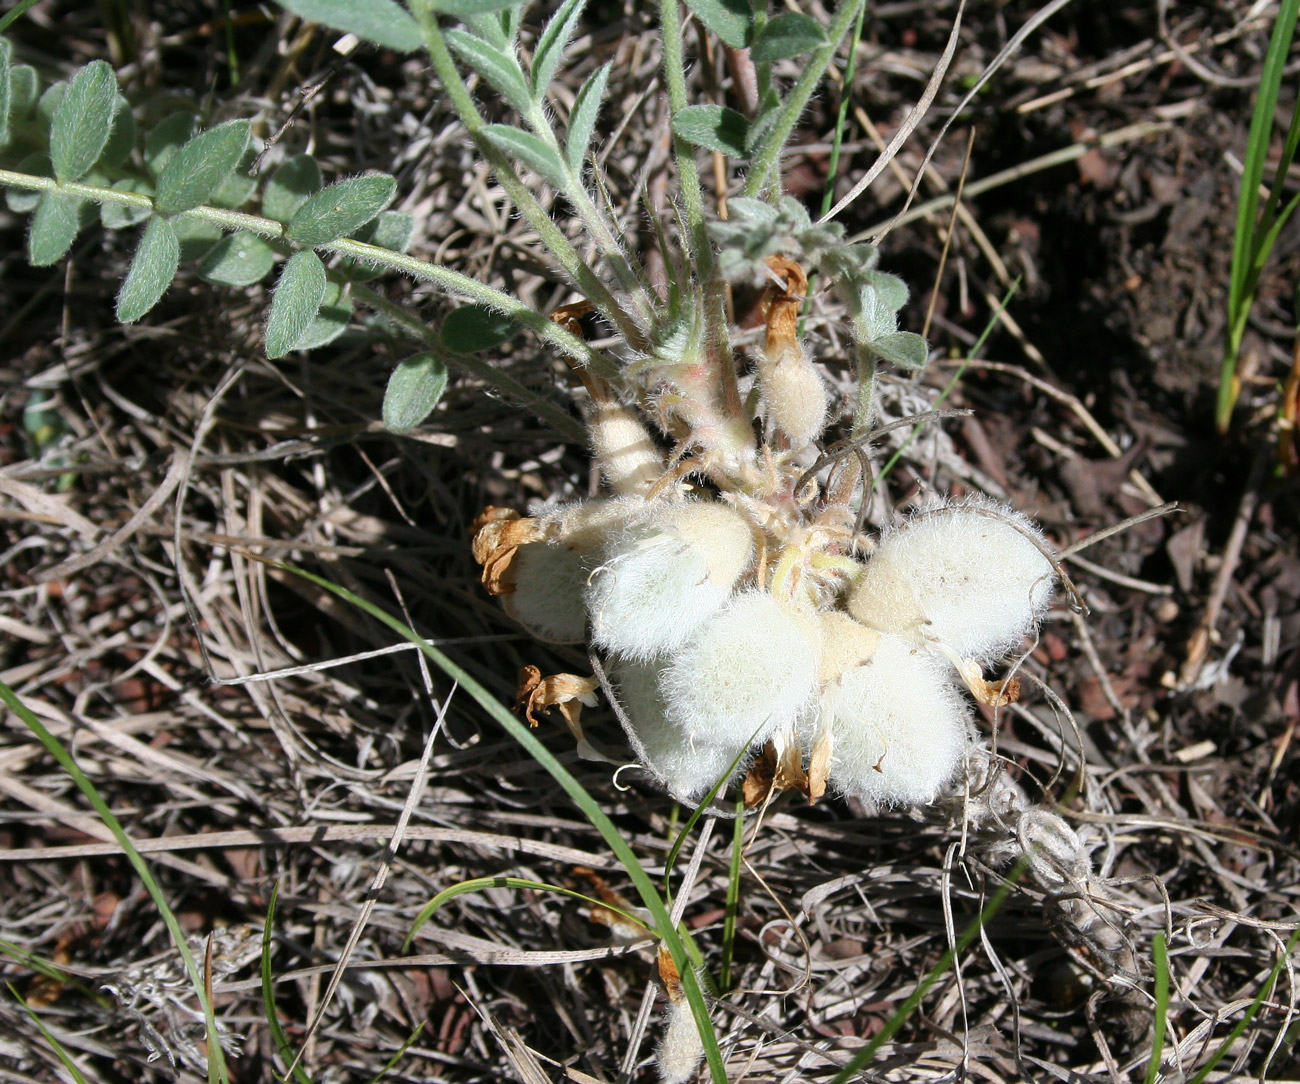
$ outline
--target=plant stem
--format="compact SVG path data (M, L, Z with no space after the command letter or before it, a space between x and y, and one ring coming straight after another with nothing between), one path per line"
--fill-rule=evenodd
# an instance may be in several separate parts
M563 193L579 217L635 307L640 326L648 330L654 319L654 309L644 281L632 265L605 216L596 205L582 182L579 172L573 169L560 145L539 102L534 102L525 118L530 127L557 155L564 166L565 182Z
M355 258L433 283L448 294L479 303L526 326L578 364L613 383L621 383L621 368L611 359L559 325L508 294L459 273L421 259L353 239L343 238L316 248ZM149 196L77 183L60 185L51 178L0 170L0 185L34 191L51 191L100 203L118 204L152 211L153 203ZM273 239L283 239L286 225L276 220L215 207L199 206L172 217L208 221L230 230L249 232ZM354 293L378 299L371 291L353 286Z
M519 177L509 159L483 136L484 121L460 75L439 28L429 0L412 0L411 10L421 30L435 70L452 104L479 151L492 167L495 176L523 216L537 232L543 245L552 254L580 292L614 325L633 349L644 348L645 337L605 284L590 268Z
M751 170L742 189L742 196L753 197L759 195L777 166L780 154L794 126L821 79L836 51L856 19L858 11L864 6L866 0L846 0L837 12L828 30L827 41L812 53L806 66L778 112L777 118L753 156Z

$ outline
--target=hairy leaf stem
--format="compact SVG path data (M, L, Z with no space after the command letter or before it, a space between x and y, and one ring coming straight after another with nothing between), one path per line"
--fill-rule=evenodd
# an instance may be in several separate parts
M502 187L577 288L619 331L634 349L645 349L645 335L599 277L592 270L519 177L509 159L483 136L484 121L465 84L445 42L429 0L413 0L410 6L420 28L435 70L452 104L479 151L488 162Z

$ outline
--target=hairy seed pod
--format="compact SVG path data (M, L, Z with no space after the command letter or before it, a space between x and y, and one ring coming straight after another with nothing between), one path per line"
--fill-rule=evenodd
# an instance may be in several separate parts
M848 611L857 619L881 631L940 641L959 655L983 661L995 660L1016 646L1032 630L1051 600L1055 572L1040 531L1022 513L988 500L970 499L958 504L942 505L923 511L883 537L847 601Z
M688 741L708 740L717 743L760 744L779 731L793 728L810 707L817 687L820 633L815 616L792 610L765 591L750 591L736 595L728 605L702 626L695 638L675 656L661 678L668 718Z
M505 611L538 639L552 643L580 643L586 639L587 614L584 598L587 579L596 561L596 552L611 534L625 528L627 523L644 509L644 502L636 498L580 502L557 509L537 519L538 529L545 539L520 546L512 559L513 591L501 595Z
M930 803L953 774L969 744L969 710L964 699L951 682L942 662L899 637L884 635L867 663L848 670L823 688L819 703L819 733L829 733L832 747L829 775L831 785L842 793L884 806Z
M629 659L645 659L679 649L725 601L752 560L754 551L753 531L743 515L730 506L706 500L665 506L658 514L626 531L604 548L600 565L592 572L586 596L596 645Z
M661 1084L684 1084L693 1078L704 1053L696 1022L689 1003L683 995L676 1001L670 1002L665 1015L664 1031L656 1056L656 1064L660 1077Z
M760 352L758 363L759 383L768 414L776 428L788 438L793 449L803 448L816 439L825 427L829 401L826 387L815 365L808 357L797 341L784 342Z
M668 721L660 681L666 660L653 660L645 662L618 662L611 670L610 677L616 687L630 730L627 736L640 762L674 798L684 803L693 804L725 777L729 783L740 775L744 767L743 759L734 772L730 769L742 750L743 743L715 743L703 734L693 743L684 739L679 729Z
M588 426L594 457L606 483L613 492L621 496L646 496L666 470L662 455L648 430L634 410L616 402L602 402L595 405Z

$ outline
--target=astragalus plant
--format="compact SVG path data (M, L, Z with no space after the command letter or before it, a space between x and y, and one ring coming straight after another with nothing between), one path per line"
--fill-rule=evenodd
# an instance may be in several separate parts
M657 5L677 188L668 217L653 224L665 273L657 281L623 240L595 156L610 64L595 68L572 97L553 93L585 4L564 0L536 34L521 33L523 3L471 0L284 0L282 7L389 51L422 52L479 154L532 232L550 273L573 292L570 302L549 313L441 265L405 255L414 221L389 209L398 185L383 173L325 182L315 158L298 154L261 176L253 124L241 117L203 127L195 115L127 101L103 60L46 89L0 40L0 178L13 210L31 213L28 250L33 265L57 263L96 214L106 229L142 228L115 306L120 321L142 320L190 259L207 282L243 288L275 276L264 338L269 358L326 345L358 320L358 303L380 313L370 330L415 337L423 348L395 369L384 403L385 422L397 433L417 428L439 402L451 363L468 366L508 397L520 391L481 354L523 326L566 360L603 493L581 502L551 503L535 515L489 506L475 523L473 545L485 585L538 640L589 645L603 677L538 683L529 709L592 697L600 683L616 708L635 758L674 797L693 803L747 774L761 795L796 788L815 801L830 791L891 808L977 791L967 816L1001 859L1042 852L1037 875L1076 909L1090 866L1072 831L996 776L974 723L971 696L997 707L1016 697L1014 679L985 677L1030 637L1052 598L1060 567L1047 542L1025 515L983 499L931 500L874 540L865 531L874 483L871 453L881 371L923 369L927 343L898 325L909 287L879 267L879 253L782 193L781 156L797 121L858 16L862 1L843 3L825 26L806 15L733 0L693 0L689 11L732 55L736 78L753 82L749 113L687 101L682 16L676 0ZM367 286L382 268L417 277L465 304L435 331ZM696 157L708 152L740 163L739 192L709 208ZM761 326L743 331L730 314L735 295L758 294ZM686 1079L696 1055L670 1049L661 1060L664 1079ZM696 979L677 961L698 1025L706 1025ZM545 419L572 433L574 418L551 405ZM670 1032L691 1031L679 1009ZM538 196L555 193L555 215Z

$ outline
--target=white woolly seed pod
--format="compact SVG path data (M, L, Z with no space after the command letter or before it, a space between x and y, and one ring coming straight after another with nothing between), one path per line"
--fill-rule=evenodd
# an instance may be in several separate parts
M702 735L690 743L668 719L660 686L660 674L665 664L662 659L646 662L618 662L610 674L630 728L628 739L642 764L674 798L691 805L727 775L729 783L744 770L743 759L733 774L730 768L742 750L742 743L719 744Z
M662 1084L686 1084L694 1075L703 1056L703 1047L689 1001L683 996L676 1001L670 1002L666 1011L663 1035L656 1056L656 1064Z
M1041 533L1025 515L991 501L970 499L959 504L942 505L913 516L903 527L885 534L847 600L848 611L860 621L882 631L939 640L961 656L990 662L1017 646L1044 613L1052 596L1055 568L1041 547L1046 546Z
M599 402L595 406L588 426L595 460L607 484L614 493L624 496L646 496L666 470L662 455L646 427L632 409L616 402Z
M669 720L687 741L706 740L722 744L762 743L778 731L794 728L810 707L816 692L820 651L820 631L816 617L783 606L767 591L751 591L739 594L703 626L695 638L677 655L660 679Z
M753 531L744 516L728 505L703 500L666 506L659 515L629 529L603 549L600 564L590 575L586 598L596 645L628 659L645 659L679 649L725 601L754 556Z
M760 351L758 358L759 382L768 415L778 430L786 435L795 449L802 448L817 438L825 427L828 408L828 393L817 368L797 342L780 342L773 349Z
M819 701L821 733L829 729L832 745L829 779L832 786L844 794L886 806L932 802L958 766L969 742L969 710L963 697L952 684L942 662L898 636L883 635L868 662L850 669L824 687Z
M505 611L539 640L554 643L580 643L586 639L587 613L583 596L597 548L613 533L620 530L645 507L640 498L576 503L553 511L538 520L548 540L520 546L514 558L515 591L501 596Z

